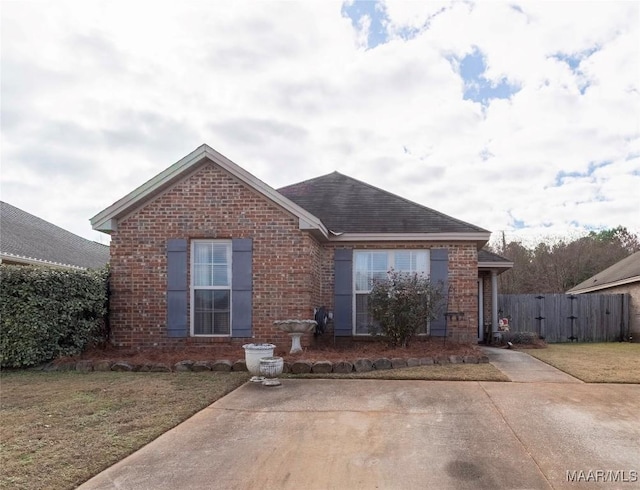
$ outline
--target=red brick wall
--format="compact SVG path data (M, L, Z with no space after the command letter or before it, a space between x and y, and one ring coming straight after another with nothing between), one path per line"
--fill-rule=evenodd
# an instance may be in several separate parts
M492 318L492 304L491 300L492 294L491 272L482 271L483 291L483 308L484 322L483 328L487 331L489 336L491 335L492 327L491 328Z
M290 346L290 339L273 326L273 320L294 318L305 319L312 318L314 306L323 306L333 310L333 256L335 248L344 247L343 243L319 244L309 233L299 230L298 219L213 164L206 164L198 168L168 190L118 222L117 230L112 234L111 247L112 292L111 299L111 325L114 343L119 346L139 348L157 346L198 345L204 346L221 343L273 342L281 346ZM208 338L204 337L179 339L166 337L166 240L171 238L212 239L253 238L253 339ZM462 242L442 243L438 242L376 243L348 243L353 248L403 249L445 248L449 249L449 282L453 287L450 309L465 312L464 318L450 322L447 333L452 340L475 342L478 313L477 296L477 253L475 245ZM304 345L311 341L311 335L302 340Z
M111 325L115 345L131 347L167 346L181 344L206 344L232 341L227 338L201 338L175 339L166 337L166 240L170 238L209 239L253 238L253 339L232 339L236 343L257 342L275 342L286 345L290 344L289 338L273 326L273 320L295 318L311 318L319 297L321 284L318 274L320 253L318 243L307 233L299 230L298 219L211 163L199 168L163 194L120 221L111 241L112 294L111 299Z

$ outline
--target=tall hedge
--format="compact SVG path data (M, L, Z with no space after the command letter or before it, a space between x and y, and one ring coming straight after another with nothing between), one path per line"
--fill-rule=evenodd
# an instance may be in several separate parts
M108 269L92 271L59 269L25 266L0 265L0 361L2 367L27 367L49 361L61 356L78 355L89 344L106 340L106 321L108 294Z

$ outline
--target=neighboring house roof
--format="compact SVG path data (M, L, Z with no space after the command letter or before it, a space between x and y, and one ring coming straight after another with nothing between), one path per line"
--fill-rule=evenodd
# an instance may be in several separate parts
M373 240L393 240L474 241L480 249L490 238L489 231L453 218L395 195L336 172L328 175L275 190L208 146L203 145L92 218L91 223L94 229L108 233L116 230L118 221L154 198L203 164L214 163L267 198L299 218L300 229L307 230L322 239L334 241Z
M489 251L485 249L478 250L478 267L482 269L493 269L502 270L501 272L514 266L514 263L508 259Z
M640 251L623 259L597 274L579 284L566 292L578 294L591 292L631 283L640 282Z
M0 258L5 262L75 268L102 268L109 262L109 247L83 238L61 228L11 205L0 201Z

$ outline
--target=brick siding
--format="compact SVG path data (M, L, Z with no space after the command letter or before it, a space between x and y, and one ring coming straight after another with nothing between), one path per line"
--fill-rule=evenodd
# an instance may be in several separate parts
M111 302L111 325L114 344L126 347L170 346L187 343L197 345L224 342L289 342L288 337L273 326L273 320L296 318L311 318L320 293L320 282L312 272L319 267L319 246L313 237L299 230L297 218L212 164L206 164L191 173L164 193L120 221L116 232L112 233L111 250L112 289ZM253 339L240 339L195 337L186 339L166 338L166 242L168 238L210 239L253 238ZM310 261L309 256L318 256L316 260Z
M335 247L345 247L344 243L321 244L308 233L300 230L297 218L254 190L240 182L216 165L208 163L195 169L177 183L118 222L111 241L111 326L114 345L134 348L188 345L205 346L222 343L270 342L289 346L290 339L272 325L274 320L294 318L305 319L312 318L314 306L324 306L331 311L333 307L333 255ZM211 338L202 337L170 338L166 337L166 241L171 238L212 239L253 238L253 337L249 339ZM450 300L450 310L466 312L464 318L449 322L448 337L456 341L475 342L478 317L477 292L477 253L475 244L460 242L443 243L439 242L371 243L348 243L356 249L390 249L447 248L449 252L449 282L454 293ZM303 339L303 344L309 344L311 335Z

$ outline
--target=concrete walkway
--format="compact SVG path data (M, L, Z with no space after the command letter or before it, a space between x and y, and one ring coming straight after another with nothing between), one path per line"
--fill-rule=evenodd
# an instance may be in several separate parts
M583 383L582 381L539 360L523 352L507 349L482 346L481 349L489 358L490 363L505 374L512 382L533 383L537 382L552 383Z
M281 387L269 388L249 382L79 487L83 490L112 489L189 490L208 489L308 489L494 489L600 488L593 480L584 481L589 471L611 471L599 479L606 488L635 488L640 468L640 385L416 381L284 379Z

